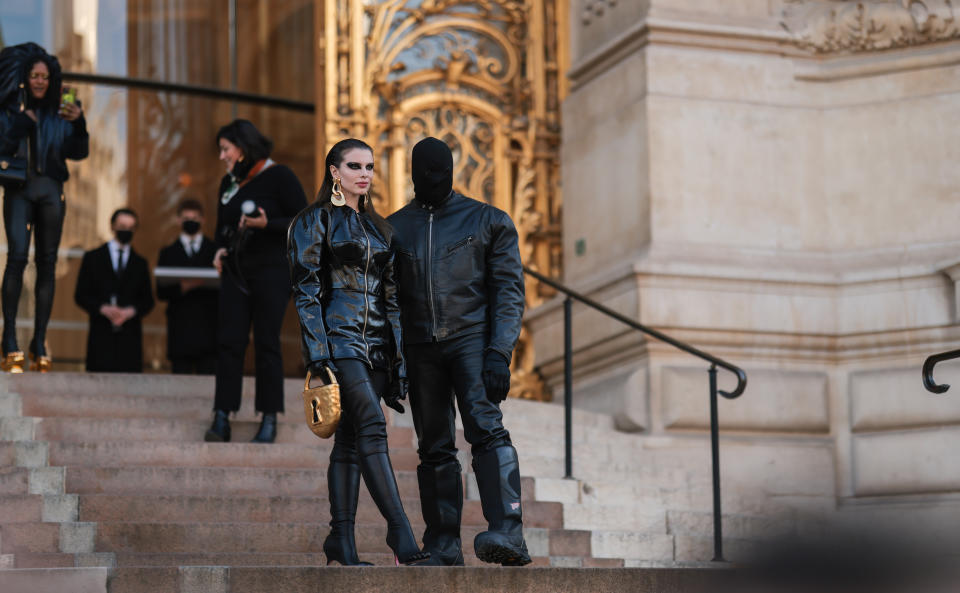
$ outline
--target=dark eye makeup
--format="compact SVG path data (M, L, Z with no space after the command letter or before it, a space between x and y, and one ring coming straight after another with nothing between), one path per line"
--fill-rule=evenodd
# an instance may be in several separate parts
M354 162L348 162L346 164L348 168L355 170L359 170L363 167L360 163ZM374 165L371 163L366 166L366 169L371 171L374 169Z

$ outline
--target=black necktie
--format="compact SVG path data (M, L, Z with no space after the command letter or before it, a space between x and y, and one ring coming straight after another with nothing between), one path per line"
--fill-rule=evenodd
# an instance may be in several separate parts
M125 269L126 265L125 250L120 250L118 254L117 274L119 275L123 273Z

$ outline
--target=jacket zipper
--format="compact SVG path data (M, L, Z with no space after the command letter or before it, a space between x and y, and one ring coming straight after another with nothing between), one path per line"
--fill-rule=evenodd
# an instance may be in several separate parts
M437 325L434 298L432 275L432 230L434 215L431 211L429 216L428 227L427 273L428 291L432 328L431 326L431 334L434 340L437 341Z
M369 354L369 345L366 338L366 330L368 322L369 305L368 296L368 280L370 261L370 254L371 250L370 239L361 219L359 214L357 214L358 220L365 236L367 245L366 254L366 260L364 278L364 316L363 329L361 335L365 348L365 355L368 364L372 367Z

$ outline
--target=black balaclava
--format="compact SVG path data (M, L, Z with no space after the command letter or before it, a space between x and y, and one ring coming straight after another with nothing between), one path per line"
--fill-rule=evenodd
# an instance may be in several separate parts
M428 137L415 144L412 153L412 177L416 198L428 206L436 206L442 203L451 193L453 180L453 158L451 150L444 142L432 137Z

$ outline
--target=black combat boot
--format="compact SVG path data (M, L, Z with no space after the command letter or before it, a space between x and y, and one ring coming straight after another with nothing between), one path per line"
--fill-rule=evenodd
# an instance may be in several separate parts
M229 442L231 437L231 430L229 420L229 412L222 410L215 410L214 420L211 426L206 432L204 440L207 442Z
M523 536L519 465L516 450L508 445L484 452L474 457L473 466L479 489L483 513L488 523L488 530L477 535L474 541L475 552L482 561L507 566L522 566L531 562Z
M355 543L355 519L357 508L360 477L360 467L356 464L337 461L330 463L327 474L331 519L330 523L331 529L323 544L323 549L328 565L334 562L350 566L372 566L367 562L360 562Z
M454 461L435 467L421 464L417 470L422 512L426 527L423 537L424 549L431 554L430 560L424 564L439 566L464 566L460 534L463 500L463 490L460 464Z

